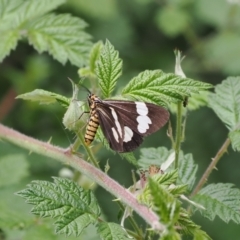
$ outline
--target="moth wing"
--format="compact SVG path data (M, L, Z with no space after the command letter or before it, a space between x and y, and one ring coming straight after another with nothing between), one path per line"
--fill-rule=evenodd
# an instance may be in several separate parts
M129 152L134 150L135 149L142 143L143 139L141 135L140 135L129 127L127 123L127 126L117 110L116 109L115 111L114 106L105 105L105 104L98 107L97 110L98 115L99 119L99 123L104 135L108 141L110 146L114 151L121 152Z
M147 136L157 131L165 125L169 119L169 112L164 108L151 103L128 101L106 100L102 102L114 108L121 118L124 126L127 126L135 132L142 136Z
M122 152L123 148L122 139L119 132L114 119L111 113L111 109L107 107L104 106L103 108L102 106L97 108L97 112L99 119L99 123L101 128L104 135L108 141L111 148L116 151L118 152ZM121 119L119 123L121 128L122 130Z

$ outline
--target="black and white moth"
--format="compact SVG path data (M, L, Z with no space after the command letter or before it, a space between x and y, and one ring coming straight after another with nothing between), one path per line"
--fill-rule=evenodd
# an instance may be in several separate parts
M94 94L89 93L88 100L90 111L90 115L86 129L85 137L85 144L90 145L94 139L99 124L104 135L108 141L110 146L114 151L121 152L130 152L137 148L142 142L144 137L154 133L166 124L169 118L169 112L165 108L149 103L135 101L113 100L103 100Z

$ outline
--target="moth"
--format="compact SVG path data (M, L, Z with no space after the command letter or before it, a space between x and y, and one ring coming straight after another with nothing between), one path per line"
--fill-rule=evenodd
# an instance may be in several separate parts
M84 137L86 145L90 145L94 139L98 128L100 126L104 135L109 143L109 145L114 151L123 153L132 151L138 147L143 141L143 137L147 136L157 131L165 125L169 119L169 112L165 108L149 103L136 101L114 100L103 100L89 91L88 101L90 112L88 123L86 127L85 137Z

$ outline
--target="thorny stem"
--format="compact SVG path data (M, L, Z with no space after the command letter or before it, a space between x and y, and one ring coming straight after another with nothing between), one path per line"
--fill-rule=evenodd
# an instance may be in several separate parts
M197 185L193 191L190 196L191 197L197 194L201 189L206 182L209 176L213 170L216 166L218 162L223 155L227 150L227 149L231 142L229 138L227 138L215 156L212 160L212 161L204 173Z
M178 102L177 105L177 116L176 129L175 146L174 145L175 151L175 170L178 166L178 163L180 150L182 137L182 102Z
M165 226L161 224L158 217L152 210L147 207L143 205L139 204L135 197L128 191L119 184L113 179L103 172L90 164L77 155L73 154L69 149L65 149L51 145L53 144L43 142L27 136L5 126L0 123L0 139L8 141L16 145L26 149L30 152L34 152L42 155L56 160L64 164L67 164L84 174L108 191L117 198L121 199L122 202L131 208L145 220L150 226L152 228L161 232L165 231ZM137 226L136 230L138 229L137 233L140 233L140 230ZM130 220L131 223L134 227L135 223Z

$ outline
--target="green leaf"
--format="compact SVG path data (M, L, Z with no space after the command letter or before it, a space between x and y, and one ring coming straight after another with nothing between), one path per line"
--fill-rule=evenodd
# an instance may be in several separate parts
M125 153L119 153L119 155L123 158L124 158L130 163L136 166L138 166L138 162L136 158L137 157L135 157L133 152L127 152Z
M200 108L201 107L206 106L208 105L208 101L209 91L200 91L199 94L191 94L193 95L189 98L188 102L187 107L188 110L196 110Z
M160 216L161 222L165 223L169 225L171 224L172 225L176 222L179 217L180 207L180 202L179 202L165 189L159 184L155 181L150 178L149 181L149 186L150 194L152 197L153 206L153 210Z
M20 40L23 35L27 32L23 24L23 23L28 21L28 20L32 21L32 19L55 8L61 4L65 2L65 0L53 0L49 2L48 0L27 0L29 1L21 0L12 0L10 1L0 0L0 4L1 14L0 19L1 23L0 28L0 34L1 38L0 45L0 62L8 55L9 55L10 51L16 48L18 40Z
M66 216L66 217L56 221L55 223L56 227L56 233L63 234L69 236L72 234L75 236L79 236L86 227L92 223L96 222L95 221L95 220L90 214L84 213L84 214L78 211L74 212L74 210L73 210L68 214L71 214L71 216ZM65 210L68 211L68 209Z
M92 48L90 53L89 66L92 73L95 73L96 65L97 62L101 53L102 47L103 49L103 45L102 41L98 41L100 42L95 43Z
M1 24L3 22L6 27L6 24L8 29L11 24L10 24L13 20L13 17L16 13L19 7L21 7L21 5L23 2L23 0L9 1L4 0L0 0L0 6L1 12L0 16ZM1 25L1 27L4 27L2 24ZM9 24L7 24L8 21Z
M152 176L153 181L157 183L160 186L164 188L164 191L166 191L166 194L170 194L171 190L172 189L167 189L170 185L175 183L178 177L177 170L176 170L162 174L156 174ZM149 206L152 206L152 196L150 190L149 184L147 181L147 183L144 188L144 189L140 195L139 194L138 199L140 202ZM172 185L171 188L174 188ZM185 185L184 188L185 189L186 189Z
M58 102L62 105L66 107L70 104L70 100L67 98L61 95L51 92L40 89L34 89L36 90L23 94L19 95L15 98L20 99L35 101L39 102L41 104L50 104Z
M135 77L131 80L127 86L123 89L122 94L123 96L127 96L132 98L146 102L150 102L154 103L158 105L166 105L166 103L173 102L177 103L179 101L183 101L187 95L189 98L193 93L197 93L200 91L205 90L211 87L211 84L206 83L186 78L183 78L174 74L167 74L159 70L146 70Z
M83 116L84 112L84 108L83 110L84 103L79 101L77 101L79 90L78 86L71 80L70 80L72 84L73 92L71 100L66 112L65 112L62 123L63 123L64 126L71 131L73 131L77 132L80 128L85 126L86 124L86 122L82 120L81 122L80 119Z
M234 130L239 127L240 121L240 77L229 77L220 84L215 87L215 93L211 93L209 96L209 105L214 111L221 120L225 123L226 127L230 130Z
M68 235L72 234L76 236L80 235L83 230L91 223L94 223L100 214L100 209L95 198L93 194L90 190L85 190L81 187L75 183L67 179L58 178L54 178L54 184L46 181L34 181L25 189L17 193L21 197L25 198L27 203L35 205L32 209L32 212L37 215L44 217L48 217L55 218L56 232L61 233Z
M1 0L0 2L1 16L1 21L2 19L6 25L7 21L9 24L10 22L13 27L18 27L27 21L42 15L54 9L60 5L66 2L66 0L53 0L49 2L48 0L14 0L8 1L7 5L5 0Z
M194 233L194 239L192 240L211 240L212 238L211 237L207 235L207 233L200 229L198 231L197 229Z
M57 15L53 14L49 14L31 21L27 26L28 32L29 41L39 53L47 51L57 60L63 64L64 64L69 60L73 64L77 66L81 66L86 64L91 46L90 37L87 33L84 32L84 28L86 27L86 23L82 20L80 18L74 17L68 14L61 14Z
M97 62L99 58L102 47L103 49L103 44L100 40L99 42L95 43L92 48L90 53L89 62L89 66L82 68L81 67L78 71L78 73L80 77L88 76L92 76L96 77L95 73L96 67Z
M199 225L195 224L190 218L189 214L186 209L181 208L178 221L176 225L178 225L181 230L181 233L185 233L185 234L194 236L194 239L197 240L209 240L211 239L205 232L201 230Z
M183 185L184 184L180 185L174 185L174 184L169 188L169 192L176 197L177 197L185 193L186 193L188 185L187 184Z
M20 180L28 175L28 168L29 166L25 156L20 154L10 154L0 158L0 187L3 186L10 185L16 183L18 183Z
M191 97L187 97L187 103L186 107L183 108L183 114L184 116L189 113L188 112L188 111L192 111L197 110L202 107L207 106L208 106L208 103L209 91L199 91L199 94L194 93L194 94L191 95ZM169 110L173 113L176 114L177 110L176 105L175 103L171 103L169 106Z
M27 0L29 1L21 0L12 0L8 1L4 0L0 0L0 4L1 14L0 18L1 22L0 31L4 29L6 30L10 28L16 28L23 24L22 23L46 13L47 12L52 10L62 4L66 2L66 0L53 0L50 2L47 0Z
M234 151L240 151L240 130L236 130L234 131L233 131L229 133L229 137L231 141L232 147Z
M4 33L0 31L1 36L0 45L0 62L7 56L9 55L10 51L15 49L17 45L18 40L20 39L20 35L19 32L15 31L8 31L4 32Z
M155 181L159 184L164 185L170 185L175 183L178 177L178 172L177 170L173 170L173 171L162 174L157 174L152 177L154 180Z
M152 179L157 183L162 186L166 186L170 188L167 189L169 190L167 191L176 197L180 195L181 194L185 193L187 189L187 185L175 185L175 183L178 177L178 171L176 170L175 170L162 174L156 174L152 176ZM170 185L172 187L169 187Z
M102 240L122 240L133 239L129 237L128 238L127 232L119 225L115 223L112 223L102 222L97 225L98 229L99 230L97 230Z
M140 149L140 157L138 161L138 165L143 168L147 168L151 165L155 165L160 166L161 164L161 163L165 162L171 153L167 148L163 147L159 147L157 148L144 148Z
M183 155L183 153L180 154L179 165L178 180L178 184L186 184L188 185L188 189L191 190L195 182L196 178L196 174L198 169L198 165L195 164L193 158L192 154L187 154Z
M104 97L106 98L110 97L110 95L114 89L115 86L118 79L122 72L122 61L119 57L119 53L114 48L108 40L106 40L105 46L101 49L101 53L99 57L99 61L97 63L96 70L96 74L99 79L99 84L102 91Z
M239 224L240 222L240 214L239 210L240 202L240 189L232 188L234 184L227 184L220 183L216 184L211 184L203 188L198 194L191 199L205 207L205 212L198 208L202 215L212 220L217 216L218 216L224 221L228 223L231 220Z

